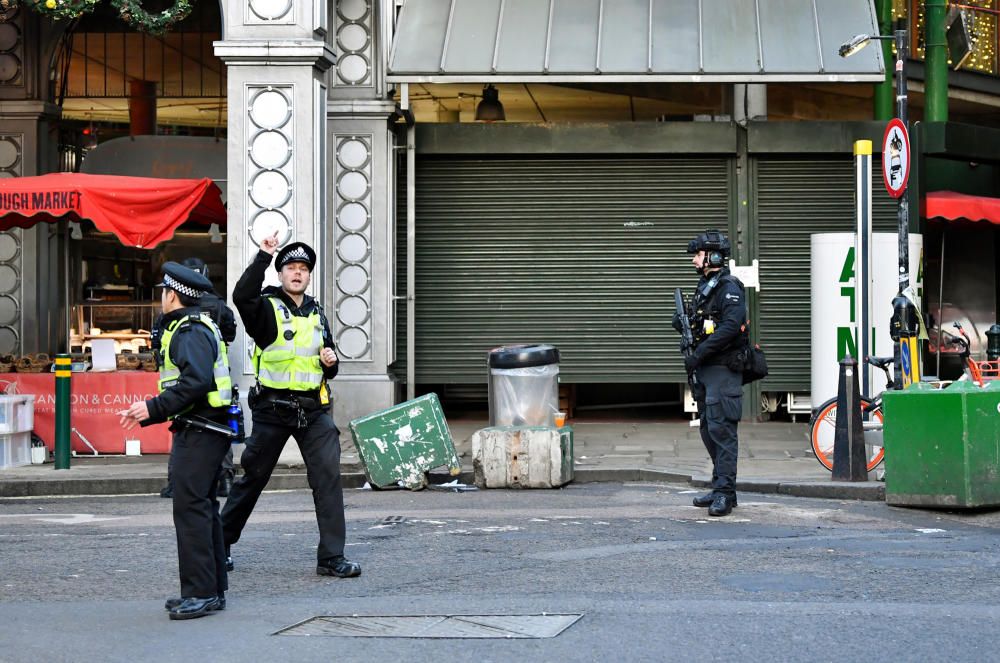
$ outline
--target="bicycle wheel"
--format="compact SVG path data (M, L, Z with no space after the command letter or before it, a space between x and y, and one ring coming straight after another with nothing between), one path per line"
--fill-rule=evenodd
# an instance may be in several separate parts
M837 406L837 399L833 398L823 403L818 409L811 422L810 429L810 439L813 452L819 462L828 470L832 471L833 465L833 452L836 428ZM868 449L868 457L867 470L871 471L881 463L884 458L884 449L880 446L871 445ZM878 407L870 413L880 424L883 420L882 409ZM861 407L865 408L872 402L866 397L861 397Z

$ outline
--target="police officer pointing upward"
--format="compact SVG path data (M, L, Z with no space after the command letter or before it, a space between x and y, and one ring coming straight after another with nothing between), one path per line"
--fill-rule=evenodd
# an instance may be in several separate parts
M173 518L176 530L181 591L180 597L167 600L165 606L172 620L193 619L225 608L227 583L226 557L216 492L222 461L231 445L226 424L232 389L227 355L221 333L211 318L200 311L200 296L212 288L210 281L197 272L172 261L163 266L162 296L163 325L159 395L149 400L136 402L120 414L122 426L127 429L172 420Z
M689 243L688 252L693 254L692 263L701 276L688 313L694 339L694 349L685 359L685 369L697 378L691 389L697 403L702 440L713 462L712 491L693 500L695 506L708 508L711 516L727 516L737 504L735 489L738 448L737 426L742 414L742 367L748 342L747 313L743 284L725 268L726 259L730 254L730 242L719 230L708 230ZM681 331L680 315L675 315L673 325L677 331Z
M277 233L261 241L260 250L235 286L232 299L255 346L253 361L257 382L247 398L252 412L253 430L240 460L245 474L234 483L222 514L226 547L236 543L290 436L296 439L306 465L321 537L317 552L317 574L344 578L361 575L361 566L344 558L346 531L340 469L340 434L328 412L330 402L326 381L336 375L339 366L326 316L317 302L305 293L317 258L313 249L301 242L290 243L277 253L274 264L281 286L260 289L278 244Z

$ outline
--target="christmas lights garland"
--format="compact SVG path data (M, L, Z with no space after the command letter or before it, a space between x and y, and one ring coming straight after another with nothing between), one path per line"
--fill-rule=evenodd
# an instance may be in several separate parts
M36 12L57 19L70 19L78 17L84 13L93 11L100 0L22 0L22 3Z
M139 0L111 0L111 4L118 10L123 21L140 31L155 35L164 34L177 23L187 17L193 8L190 0L177 0L172 7L154 15L144 10Z
M139 0L110 0L111 5L117 9L122 20L137 30L156 35L162 34L189 15L193 7L191 0L177 0L173 6L154 15L146 11ZM75 19L85 13L93 11L101 0L21 0L21 2L36 12L57 19ZM4 9L18 5L18 0L0 0Z

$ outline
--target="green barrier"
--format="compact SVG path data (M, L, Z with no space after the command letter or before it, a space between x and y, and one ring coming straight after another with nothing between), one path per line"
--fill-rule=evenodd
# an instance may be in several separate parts
M887 391L883 394L886 501L890 505L970 508L1000 506L1000 381L989 382L984 389L968 381L954 383L941 391L920 383L902 391Z

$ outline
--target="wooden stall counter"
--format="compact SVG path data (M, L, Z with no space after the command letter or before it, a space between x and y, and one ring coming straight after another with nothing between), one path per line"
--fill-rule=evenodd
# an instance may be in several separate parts
M71 387L71 449L80 455L90 455L95 451L107 454L124 454L126 439L139 439L142 454L169 454L171 437L167 423L126 431L121 428L118 412L127 408L134 402L151 398L157 394L158 373L142 371L115 371L111 372L73 372ZM55 440L55 376L51 373L0 373L0 388L10 393L35 395L34 432L52 451Z

